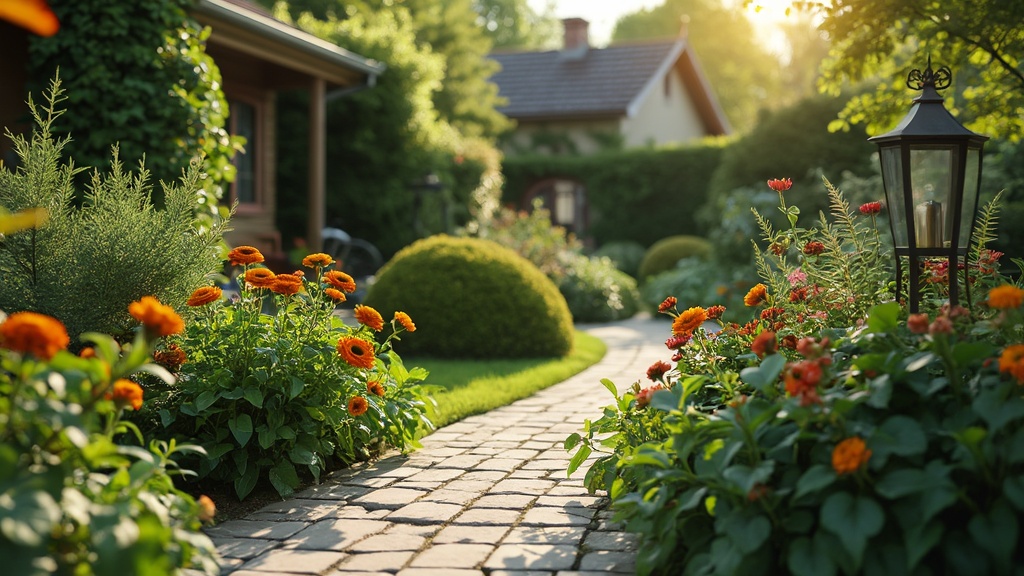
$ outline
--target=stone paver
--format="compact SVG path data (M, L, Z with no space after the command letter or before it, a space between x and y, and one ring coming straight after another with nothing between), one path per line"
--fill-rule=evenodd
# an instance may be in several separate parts
M269 505L244 518L207 529L222 557L222 575L259 576L306 574L348 576L590 576L634 573L637 536L623 532L621 523L614 523L604 494L589 494L582 482L583 468L570 478L566 473L570 455L561 447L565 437L581 428L584 419L596 416L611 399L599 380L606 377L626 388L655 361L665 359L665 323L649 318L636 318L628 321L580 327L605 340L610 351L600 363L569 379L525 399L442 428L422 440L423 448L407 456L396 454L329 474L323 484L302 490L291 499Z

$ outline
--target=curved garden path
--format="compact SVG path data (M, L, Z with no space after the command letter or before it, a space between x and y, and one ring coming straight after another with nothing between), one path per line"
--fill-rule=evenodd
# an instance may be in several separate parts
M423 440L423 448L406 456L395 455L333 474L321 484L244 517L207 529L223 557L223 571L234 576L266 576L273 574L440 576L588 576L634 573L634 538L609 521L605 497L588 494L581 481L586 465L570 478L565 477L569 454L561 447L566 435L579 430L585 418L596 418L611 399L599 380L608 377L623 389L644 375L649 364L666 357L667 324L646 316L627 321L579 326L608 344L608 352L602 361L566 381L504 407L443 427Z

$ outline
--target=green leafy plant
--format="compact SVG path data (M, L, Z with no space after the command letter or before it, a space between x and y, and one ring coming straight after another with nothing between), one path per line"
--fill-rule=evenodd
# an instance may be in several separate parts
M189 567L210 575L218 573L216 553L210 540L200 532L201 520L212 520L213 504L206 496L197 500L175 487L172 477L191 473L178 467L174 458L186 453L203 453L197 446L157 440L146 442L136 426L122 418L125 409L137 409L143 402L143 390L133 381L144 374L154 379L173 380L168 372L148 360L159 335L148 328L138 331L132 343L121 345L109 336L91 332L82 338L90 344L90 353L79 358L65 350L70 340L62 324L54 318L30 312L17 312L0 323L0 552L7 573L28 575L63 574L114 576L124 574L172 574ZM172 322L176 316L168 307L161 308Z
M610 258L617 268L623 272L635 278L638 276L639 266L647 249L641 243L630 241L614 241L602 245L590 255L597 257L606 257Z
M575 322L606 322L633 317L639 310L639 293L634 279L616 268L610 259L589 257L577 254L568 261L565 275L558 284L559 290L565 298Z
M648 278L663 272L673 269L682 258L695 257L706 259L710 257L712 252L712 244L704 238L688 235L677 235L661 239L649 247L638 268L638 280L643 284Z
M423 369L408 370L390 346L404 332L417 329L407 314L397 312L382 343L376 339L386 326L380 314L365 305L354 308L359 327L350 327L334 314L335 307L357 288L346 273L328 269L334 261L325 254L311 254L302 262L314 271L310 278L289 274L276 274L258 265L264 258L254 247L238 247L229 254L229 263L243 265L237 301L225 302L219 288L208 286L196 290L189 302L195 310L184 334L166 354L180 372L177 383L162 388L147 417L172 435L190 439L205 447L207 453L197 464L200 477L232 484L238 497L243 500L261 480L268 481L281 496L290 494L305 480L318 481L323 471L368 458L391 446L405 451L417 446L416 435L432 426L425 416L428 389L420 383L427 374ZM273 301L274 314L261 313L265 300Z
M195 196L203 174L194 162L176 185L163 185L164 208L156 208L151 199L152 189L144 166L135 175L124 170L115 147L108 174L94 172L80 208L75 206L74 163L61 157L68 138L56 139L51 128L62 113L57 107L64 99L59 80L54 80L46 97L47 107L38 107L28 98L38 128L29 139L8 134L21 161L17 169L0 165L0 207L13 212L41 207L49 214L47 223L0 237L0 271L5 279L0 285L0 309L38 311L62 320L74 339L84 332L103 332L119 338L128 337L133 324L126 311L130 303L148 294L177 307L182 306L193 288L219 269L217 252L221 236L221 223L199 228L194 218Z
M1004 282L988 291L972 308L928 305L927 312L909 315L886 293L886 273L849 269L850 261L878 267L885 248L865 225L881 208L872 204L852 214L837 190L829 189L837 224L810 231L797 227L798 211L779 203L792 228L778 234L763 225L768 255L758 259L765 282L749 290L744 304L762 312L744 326L718 321L718 332L707 332L706 321L718 318L722 310L694 306L678 311L674 297L665 300L659 310L673 317L671 338L667 342L674 364L659 360L647 372L654 385L634 384L623 393L611 382L604 383L616 400L601 416L565 441L573 454L569 473L591 460L585 482L591 490L608 490L618 519L642 536L637 568L639 574L1013 574L1024 558L1018 543L1024 511L1024 462L1019 449L1024 438L1024 290ZM799 268L822 281L819 298L793 299L783 296L801 287L787 281L795 267L786 264L788 247L799 247ZM835 311L836 303L863 312ZM789 181L774 181L770 186L785 188ZM803 249L811 242L821 242L809 252Z

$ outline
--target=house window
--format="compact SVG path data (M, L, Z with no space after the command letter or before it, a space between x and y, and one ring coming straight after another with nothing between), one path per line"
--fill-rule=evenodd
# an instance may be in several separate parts
M245 152L235 154L233 162L236 169L236 177L231 187L232 200L237 201L240 206L258 204L259 198L257 183L257 162L259 146L259 127L260 108L254 103L233 99L230 103L230 130L233 135L245 137Z
M585 232L587 216L586 196L584 187L577 182L569 180L548 180L535 185L524 197L524 209L532 208L535 200L539 199L543 207L549 211L552 223L578 235Z

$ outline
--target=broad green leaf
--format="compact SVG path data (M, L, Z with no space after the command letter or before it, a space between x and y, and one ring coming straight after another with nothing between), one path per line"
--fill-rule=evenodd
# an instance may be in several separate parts
M602 378L600 382L614 397L618 398L618 391L616 385L610 380L606 378Z
M979 363L995 354L995 347L991 344L987 342L959 342L952 347L952 356L956 365L962 368L970 365Z
M972 405L973 410L989 425L990 432L995 433L999 431L1005 426L1010 423L1024 418L1024 400L1017 395L1013 395L1007 398L997 389L983 391L976 397Z
M566 451L570 451L581 442L582 438L579 433L573 433L568 436L564 442L563 446Z
M911 570L940 542L944 533L944 527L940 521L911 525L905 529L903 537L906 545L907 567Z
M308 465L315 463L317 459L314 451L306 447L297 445L289 451L289 457L291 461L297 464Z
M993 504L992 509L984 514L975 514L968 523L968 531L978 545L990 553L999 574L1011 574L1015 549L1018 543L1019 527L1017 516L1013 513L1005 500L997 499Z
M567 477L577 470L592 452L592 449L585 444L580 446L576 453L571 457L567 472Z
M258 480L258 466L249 466L245 473L237 477L234 482L234 487L239 500L244 499L254 488Z
M820 464L815 464L810 467L803 474L797 482L794 498L795 500L806 494L818 491L830 485L836 480L837 476L831 466Z
M194 403L198 412L202 412L215 403L218 397L218 393L213 391L208 390L199 394Z
M280 496L287 496L293 493L295 488L299 485L299 479L295 469L291 462L282 460L268 471L269 480Z
M1024 476L1006 477L1003 483L1003 493L1017 509L1019 513L1024 511Z
M740 376L742 381L760 391L765 391L769 388L772 388L778 380L780 374L786 363L786 358L780 354L772 354L765 357L759 366L746 368L741 371Z
M900 415L889 417L868 439L868 445L873 451L872 458L881 464L885 462L890 455L913 456L924 453L927 446L927 439L920 425L916 420Z
M898 326L898 322L901 309L900 305L895 302L889 302L872 306L868 312L868 333L886 333L894 331Z
M787 558L787 565L793 576L835 576L837 567L828 553L828 546L819 538L800 537L793 541L789 548Z
M294 376L290 376L289 397L290 400L295 398L301 393L305 386L304 381Z
M228 425L239 446L243 447L247 444L253 433L253 426L251 418L248 414L240 414L229 420Z
M243 394L244 398L252 405L258 408L262 408L264 399L263 393L257 387L245 387Z
M884 512L877 502L865 496L854 496L845 492L839 492L829 496L825 501L820 512L820 520L823 527L837 536L845 549L855 562L854 571L858 569L869 539L880 532L884 524Z
M716 528L728 536L738 550L745 554L750 554L759 548L770 536L772 527L770 521L763 516L757 515L752 518L747 514L740 512L734 512L726 516L716 519Z
M0 504L0 533L14 543L29 547L38 546L50 538L50 534L60 521L61 511L59 504L46 492L38 490L25 490L6 494Z

